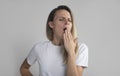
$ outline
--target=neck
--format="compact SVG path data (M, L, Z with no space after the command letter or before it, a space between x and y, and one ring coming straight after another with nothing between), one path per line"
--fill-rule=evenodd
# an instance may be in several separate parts
M52 41L53 44L56 45L63 45L63 40L61 39L54 38Z

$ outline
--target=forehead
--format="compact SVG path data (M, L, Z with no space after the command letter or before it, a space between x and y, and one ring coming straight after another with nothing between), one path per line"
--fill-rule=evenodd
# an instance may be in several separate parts
M70 13L68 11L64 10L59 10L57 11L56 11L55 16L56 17L54 18L59 17L71 18Z

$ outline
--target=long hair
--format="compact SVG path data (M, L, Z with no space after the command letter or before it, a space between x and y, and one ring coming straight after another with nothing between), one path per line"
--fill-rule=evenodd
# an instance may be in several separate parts
M54 35L52 28L50 28L49 23L49 22L54 20L55 15L56 11L61 10L65 10L69 12L72 20L72 26L71 33L74 39L78 38L77 37L77 34L75 25L74 24L74 20L73 15L70 8L68 6L64 5L61 5L51 11L48 17L46 25L46 33L47 37L51 42L53 39L53 33ZM67 53L65 47L64 48L64 62L67 63ZM77 45L75 49L75 53L77 54L78 48L78 42Z

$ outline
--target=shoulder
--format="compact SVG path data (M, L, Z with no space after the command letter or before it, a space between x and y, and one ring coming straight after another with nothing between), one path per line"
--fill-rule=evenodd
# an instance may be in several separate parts
M35 49L39 49L47 46L50 41L45 41L41 42L38 42L33 45L34 50Z
M89 49L88 48L88 46L84 43L78 43L79 48Z
M79 66L86 67L88 67L88 46L84 43L79 43L78 46L79 44L78 51L76 60L76 64Z
M88 46L84 43L78 43L78 51L81 52L88 52Z

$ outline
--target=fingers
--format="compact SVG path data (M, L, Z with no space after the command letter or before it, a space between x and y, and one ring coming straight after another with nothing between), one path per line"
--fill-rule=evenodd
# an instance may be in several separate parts
M78 43L78 39L76 38L74 39L71 33L72 32L70 32L67 30L65 30L64 37L64 41L67 42L73 41L76 45Z
M78 38L74 39L74 41L77 45L78 41Z
M72 35L71 32L70 32L67 30L65 30L65 34L64 32L63 37L64 45L67 51L71 50L75 50L74 49L76 45L75 42L77 42L77 38L76 40L74 40Z
M65 30L64 37L65 35L64 39L69 40L67 41L73 40L72 34L67 30Z
M69 33L70 39L71 40L73 40L73 37L71 33Z

